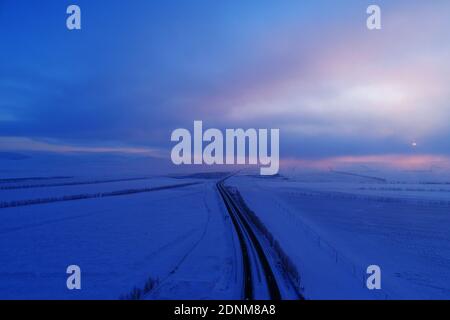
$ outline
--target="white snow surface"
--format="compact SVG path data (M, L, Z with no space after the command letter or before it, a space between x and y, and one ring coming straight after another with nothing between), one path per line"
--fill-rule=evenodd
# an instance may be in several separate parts
M330 173L320 173L270 178L248 175L235 176L226 183L239 190L250 208L256 213L273 234L296 265L301 275L306 299L450 299L450 225L449 186L444 184L401 183L389 180L382 182L367 178ZM367 270L368 265L379 265L382 272L382 289L370 291L366 288Z
M181 188L114 197L80 200L1 209L0 244L0 298L8 299L116 299L131 292L134 287L142 289L150 278L158 281L157 287L141 298L150 299L206 299L210 298L229 299L238 297L239 289L236 280L235 251L231 230L217 194L211 181L200 184ZM82 289L69 291L66 287L66 267L73 264L79 265L82 272ZM151 185L166 185L169 178L151 180ZM100 185L85 185L76 188L104 188ZM119 189L129 188L129 182L125 182ZM176 179L182 184L185 180Z
M171 189L100 198L84 199L16 207L0 208L0 299L116 299L130 294L134 288L143 289L150 278L157 283L142 299L238 299L241 295L241 255L233 226L215 186L218 177L176 176L163 175L158 166L145 171L139 169L148 166L145 158L96 158L86 157L62 159L38 154L27 160L0 160L0 202L20 201L158 187L195 182L199 184ZM375 170L315 172L285 171L279 176L268 178L243 172L227 180L226 184L237 188L248 206L268 228L300 273L304 296L308 299L450 299L450 173L434 169L426 172L384 172ZM68 290L66 286L66 267L73 264L80 265L82 273L82 290ZM366 267L375 264L382 269L382 290L368 290L366 286ZM8 181L4 179L62 176L66 178ZM142 180L108 181L102 180L138 178L147 178ZM130 160L141 165L127 166ZM8 190L4 188L9 186L24 187Z

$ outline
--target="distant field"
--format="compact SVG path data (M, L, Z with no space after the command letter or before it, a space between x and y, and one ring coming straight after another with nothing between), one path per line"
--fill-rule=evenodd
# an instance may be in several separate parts
M0 184L0 202L6 202L16 200L25 200L76 195L91 194L102 192L109 192L132 189L148 188L168 185L172 185L197 181L193 179L189 180L184 180L181 182L177 179L165 177L150 177L146 178L99 179L72 179L64 181L51 182L47 181L45 183L39 182L31 182L19 184Z

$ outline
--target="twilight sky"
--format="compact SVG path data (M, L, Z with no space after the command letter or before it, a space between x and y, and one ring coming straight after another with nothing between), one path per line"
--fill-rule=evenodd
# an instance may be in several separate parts
M117 150L126 152L147 151L155 155L170 155L170 133L178 127L192 129L193 120L203 120L205 127L232 128L280 128L281 158L293 161L334 158L347 159L385 159L389 161L411 161L411 157L432 161L450 157L450 0L342 1L264 1L216 1L76 0L68 1L0 0L0 150L101 151ZM69 4L78 4L82 11L82 31L68 31L65 26L66 9ZM366 27L366 9L369 4L379 4L382 10L382 31L369 31ZM418 147L410 146L415 140Z

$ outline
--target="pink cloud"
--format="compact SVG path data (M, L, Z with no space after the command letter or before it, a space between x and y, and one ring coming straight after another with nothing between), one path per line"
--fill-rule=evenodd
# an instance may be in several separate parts
M450 156L440 155L429 155L425 154L417 155L400 155L392 154L390 155L378 155L346 156L332 157L320 159L306 159L296 158L286 159L281 161L281 166L292 167L292 166L299 167L319 169L326 169L343 166L358 166L363 165L405 170L410 170L429 169L434 166L450 168Z

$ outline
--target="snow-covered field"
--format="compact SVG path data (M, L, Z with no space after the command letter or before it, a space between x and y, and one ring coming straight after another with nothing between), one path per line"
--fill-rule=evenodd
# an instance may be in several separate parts
M174 185L183 183L198 182L194 179L183 179L183 180L167 177L138 177L134 178L118 178L110 179L106 178L94 179L71 179L32 182L33 181L18 183L0 183L0 202L18 201L22 200L39 199L50 197L58 197L87 194L103 193L124 190L152 188L169 185Z
M80 200L0 209L2 223L0 229L0 298L49 299L116 299L132 292L134 287L142 290L150 279L157 280L156 286L143 298L152 299L181 299L232 298L237 295L235 259L231 230L212 183L204 180L201 184L179 188L114 197ZM178 183L185 183L187 179L155 178L147 181L129 182L68 187L37 188L40 197L46 191L52 194L121 189L149 184L153 186ZM69 291L66 287L66 267L72 264L80 265L82 272L82 290Z
M408 182L387 179L383 180L330 172L329 173L297 174L288 177L264 178L253 176L236 176L227 183L238 188L251 209L257 213L296 264L301 275L306 298L317 299L347 298L356 299L441 299L450 298L450 185L445 182L437 184L417 180ZM382 272L382 291L369 291L365 284L367 265L380 265Z
M122 166L129 158L82 158L70 160L37 155L29 163L16 160L0 159L0 299L111 299L135 297L138 290L142 299L235 299L241 296L242 267L239 244L228 214L215 186L221 174L167 175L158 170L141 171L139 166ZM450 299L450 175L445 172L359 172L354 171L300 172L293 170L276 177L266 178L245 171L228 179L226 185L235 187L249 207L271 233L299 272L304 296L308 299ZM366 288L366 267L375 264L382 268L382 290L371 291ZM66 267L73 264L80 265L82 273L82 289L70 291L66 287ZM47 203L29 204L27 200L50 199ZM77 198L78 195L104 194L109 196ZM137 157L129 163L145 163L145 159ZM4 205L18 200L21 206ZM140 193L126 194L126 190L138 190Z

